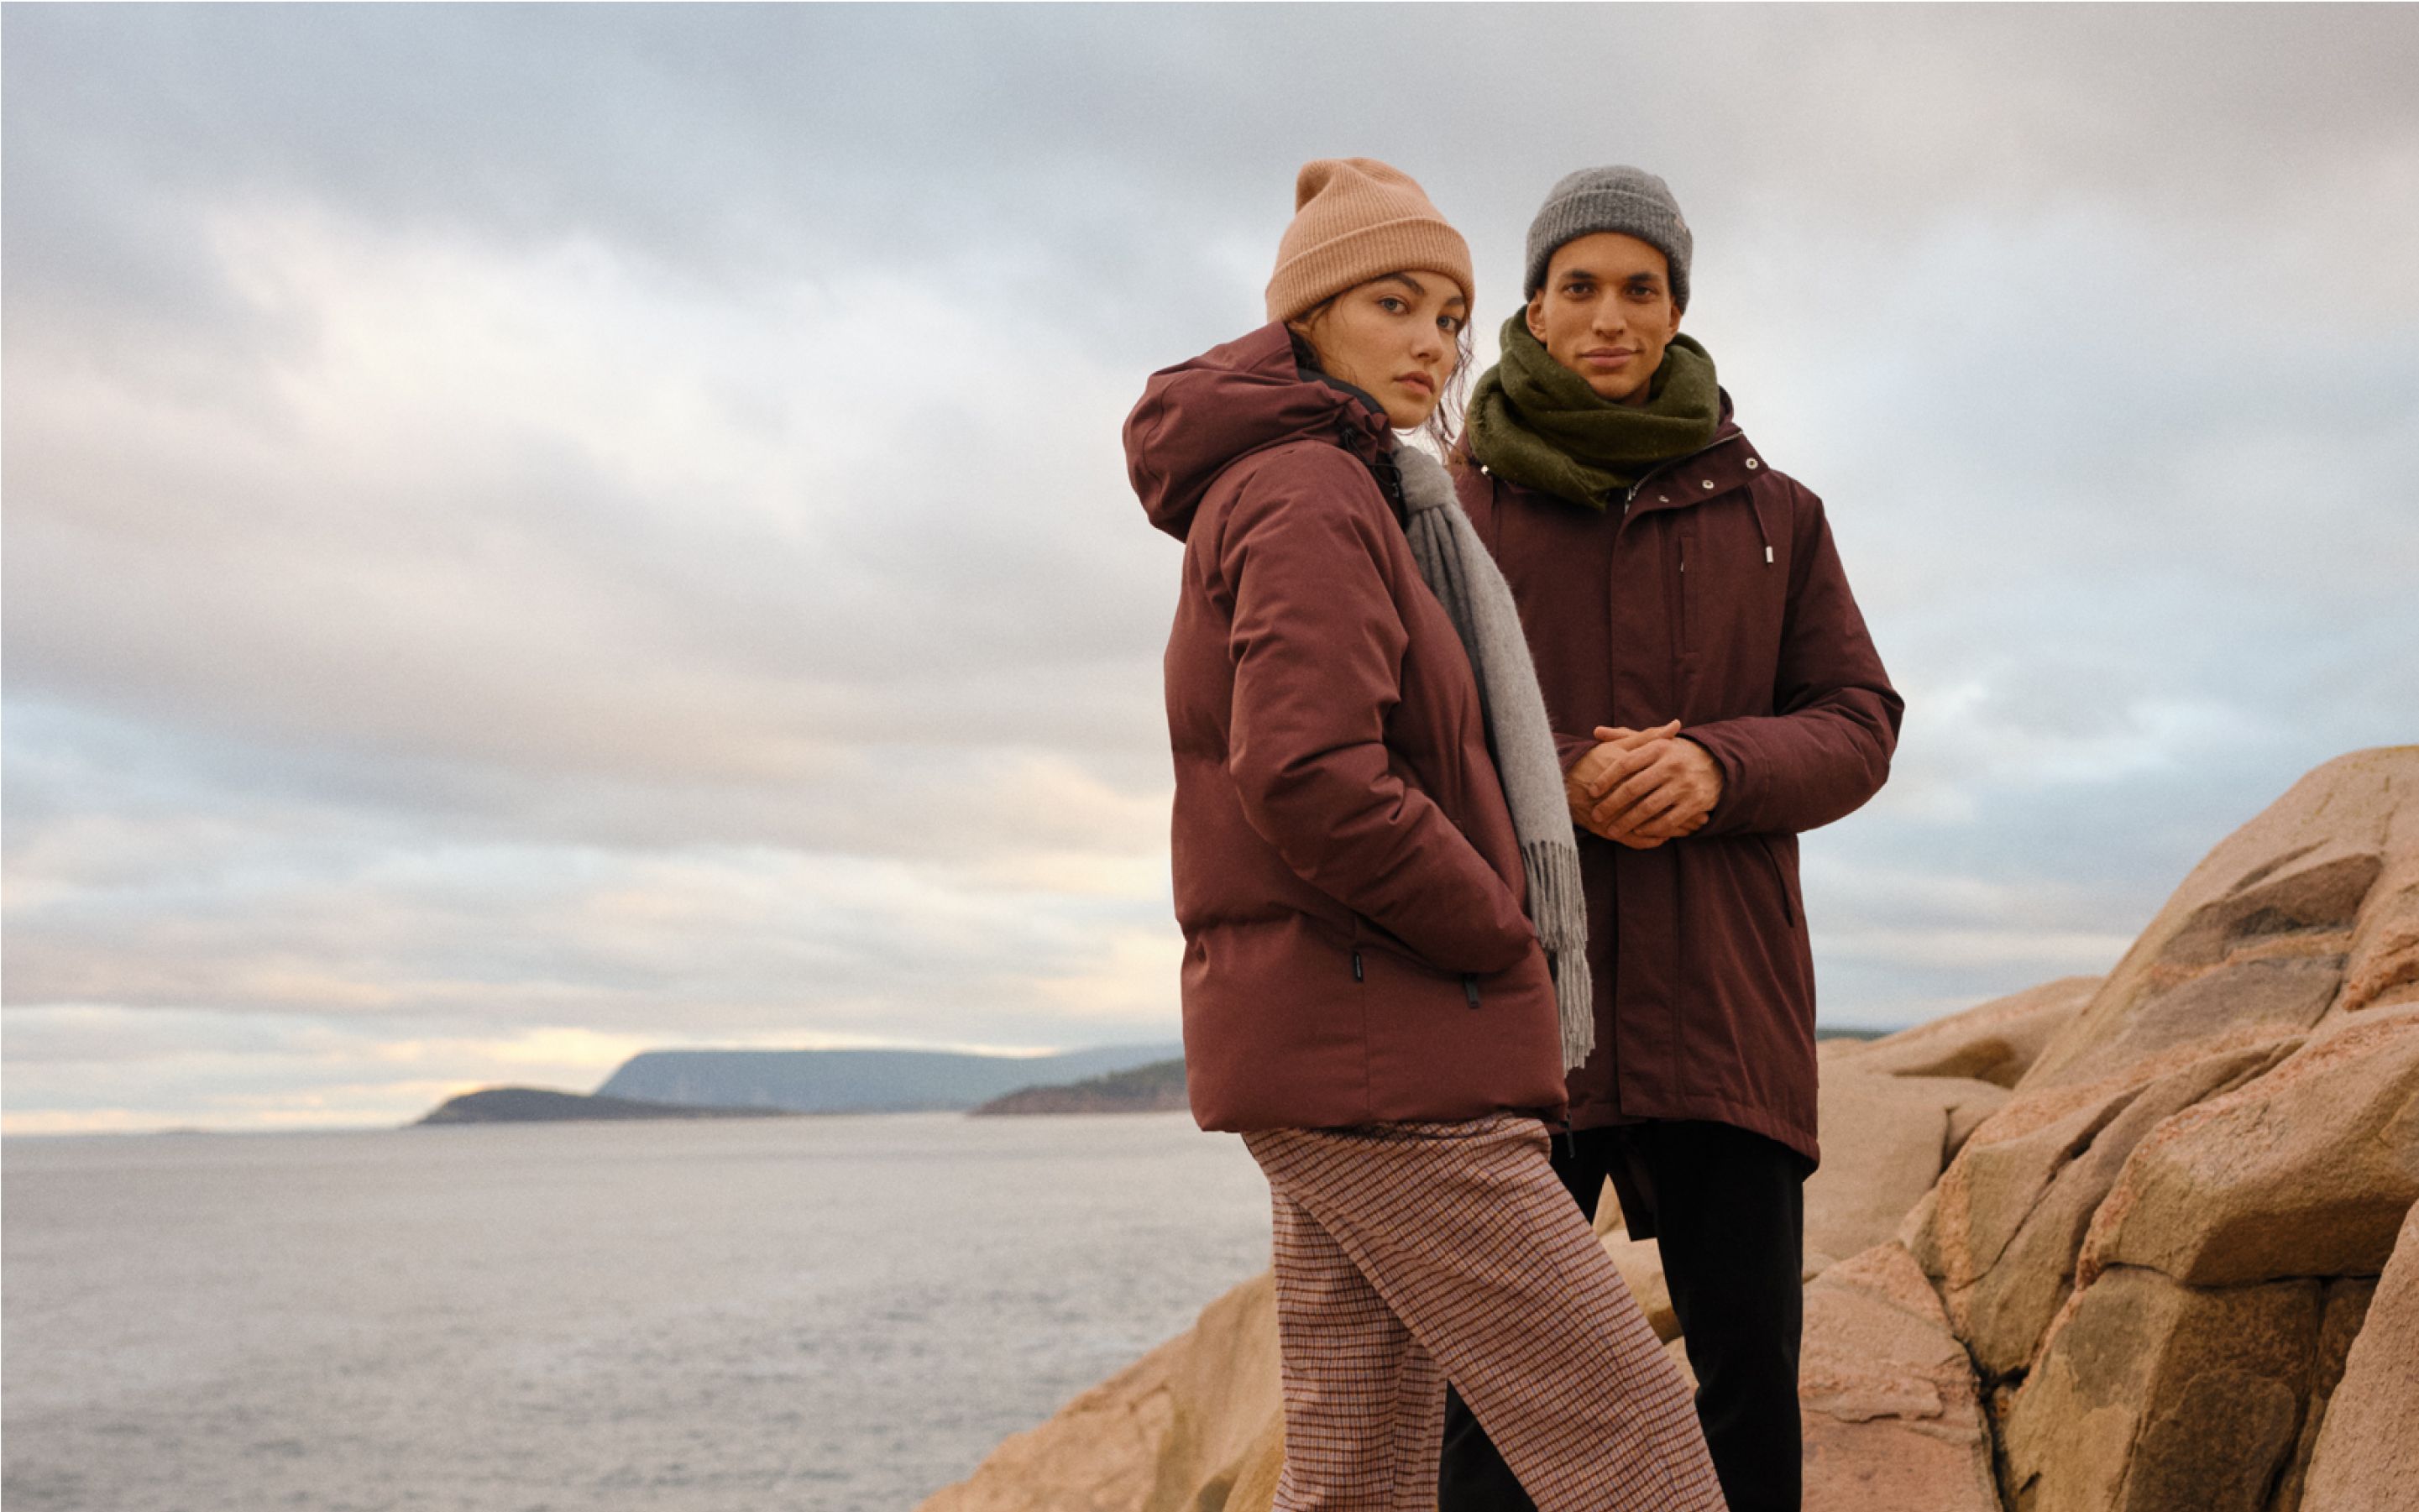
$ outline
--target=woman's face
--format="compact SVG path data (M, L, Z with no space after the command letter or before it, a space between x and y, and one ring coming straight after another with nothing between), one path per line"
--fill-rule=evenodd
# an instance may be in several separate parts
M1469 316L1466 296L1454 281L1441 273L1406 271L1384 275L1343 292L1288 326L1311 344L1326 375L1361 388L1379 401L1394 429L1411 429L1425 424L1437 406L1457 363L1457 338Z

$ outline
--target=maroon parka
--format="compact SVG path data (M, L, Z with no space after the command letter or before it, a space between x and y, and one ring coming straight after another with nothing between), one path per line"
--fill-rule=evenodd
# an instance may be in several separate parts
M1818 498L1767 464L1732 420L1725 397L1723 424L1706 450L1658 468L1602 512L1508 482L1461 459L1460 501L1508 579L1518 602L1565 770L1593 747L1595 725L1646 729L1675 718L1721 767L1723 790L1703 830L1638 851L1579 832L1599 1045L1569 1079L1571 1126L1585 1129L1643 1119L1716 1120L1764 1134L1817 1161L1814 980L1797 872L1797 835L1842 817L1868 800L1886 781L1903 711L1854 600Z
M1175 906L1185 938L1181 990L1189 1097L1204 1129L1243 1130L1471 1119L1510 1109L1559 1119L1565 1105L1556 1008L1544 953L1525 915L1519 850L1484 733L1474 678L1451 620L1419 574L1394 506L1369 466L1392 443L1382 414L1341 388L1301 375L1287 330L1275 323L1152 377L1124 432L1131 478L1151 523L1185 543L1179 594L1163 666L1176 781L1172 833Z

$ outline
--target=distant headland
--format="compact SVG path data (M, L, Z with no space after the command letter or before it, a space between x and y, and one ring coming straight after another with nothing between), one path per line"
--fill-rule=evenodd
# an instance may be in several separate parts
M418 1125L508 1122L606 1121L795 1116L782 1109L717 1107L665 1103L526 1087L488 1088L452 1098L416 1121Z
M1112 1046L1031 1057L911 1050L664 1050L642 1052L618 1067L593 1093L516 1087L483 1088L450 1100L411 1125L697 1118L781 1114L970 1111L1026 1089L1066 1092L1140 1069L1175 1067L1175 1107L1183 1107L1180 1046L1163 1043ZM1083 1092L1082 1101L1128 1111L1165 1093L1137 1086ZM1107 1111L1110 1107L1086 1105L1059 1111Z

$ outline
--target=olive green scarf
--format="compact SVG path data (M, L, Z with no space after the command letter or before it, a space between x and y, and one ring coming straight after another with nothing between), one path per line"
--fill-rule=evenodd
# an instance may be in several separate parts
M1719 425L1719 401L1714 361L1703 346L1687 336L1674 336L1649 385L1649 403L1636 409L1598 397L1582 378L1556 362L1527 327L1523 312L1516 312L1502 327L1501 362L1478 379L1470 406L1469 425L1471 452L1484 467L1512 481L1600 511L1656 464L1698 451L1712 441Z

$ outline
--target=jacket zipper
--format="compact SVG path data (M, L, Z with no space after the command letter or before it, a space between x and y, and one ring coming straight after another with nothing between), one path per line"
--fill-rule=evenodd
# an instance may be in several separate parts
M1675 639L1676 649L1685 657L1690 651L1686 549L1687 542L1685 532L1674 531L1674 549L1678 564L1674 607L1677 628Z

